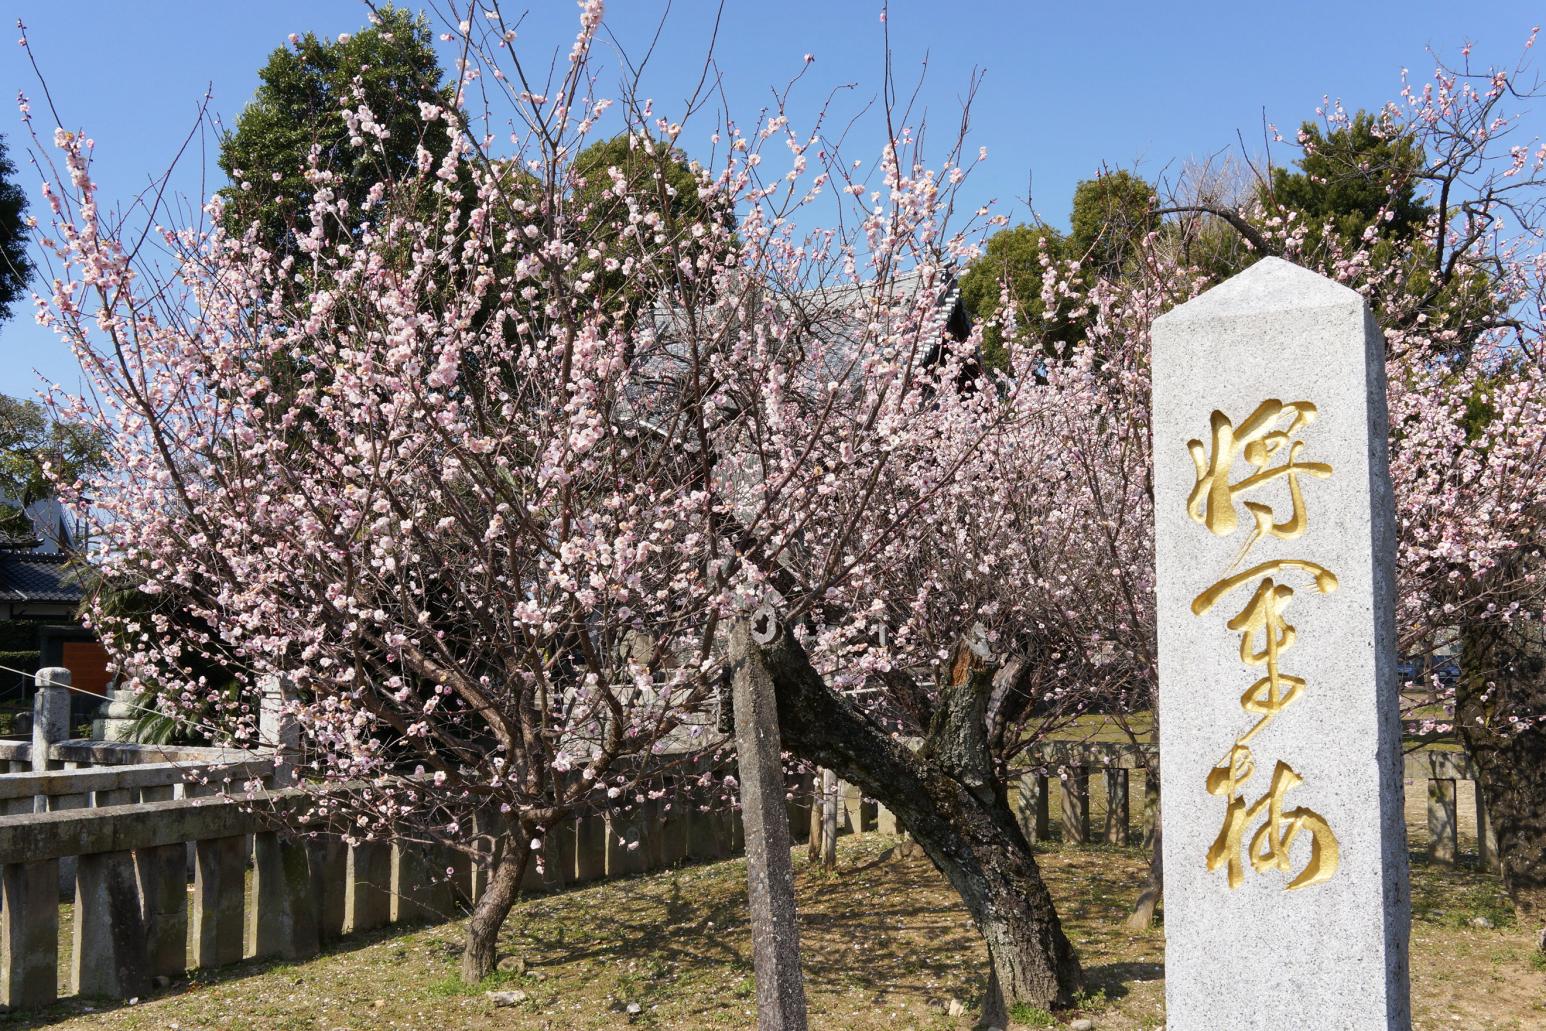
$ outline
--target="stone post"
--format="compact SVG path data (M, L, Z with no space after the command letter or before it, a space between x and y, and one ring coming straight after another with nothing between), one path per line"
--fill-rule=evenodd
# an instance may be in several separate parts
M80 996L122 999L145 995L149 988L145 926L132 853L126 851L87 854L78 858L72 953L72 982Z
M811 823L810 810L807 800L809 798L808 775L802 772L791 781L786 781L786 808L789 815L791 838L795 843L808 843Z
M1087 844L1090 839L1089 804L1089 772L1087 767L1072 767L1065 770L1061 780L1061 807L1064 843Z
M1455 779L1430 777L1427 783L1427 823L1429 839L1428 852L1431 860L1448 865L1453 865L1457 854L1458 818Z
M1160 810L1160 782L1156 757L1150 760L1150 765L1143 770L1144 788L1144 802L1142 823L1143 837L1143 848L1153 849L1159 824Z
M877 803L876 810L876 829L879 834L893 837L899 833L899 824L894 814L884 805Z
M389 921L391 906L391 844L379 841L361 841L348 848L343 934L349 934L381 927Z
M671 783L657 808L657 833L655 837L658 844L659 862L663 869L680 865L687 857L688 837L691 820L690 807L690 796L681 784ZM585 876L582 871L578 876L583 880ZM581 865L585 863L582 850ZM585 832L583 827L581 831L582 839Z
M134 740L134 728L141 709L136 703L137 693L131 689L118 687L116 680L108 685L106 697L96 708L96 713L91 724L91 736L95 741L125 742Z
M840 798L840 834L845 827L850 834L857 835L863 833L862 798L858 788L845 782L840 782L839 788Z
M400 841L393 844L392 859L392 893L391 920L395 924L439 922L453 918L454 908L451 886L443 865L436 868L434 847L425 843Z
M137 850L134 855L145 930L147 972L151 975L179 976L186 971L188 932L187 856L185 844L179 843Z
M287 840L274 831L260 831L254 835L252 900L247 915L247 952L255 958L303 959L316 955L320 945L317 906L313 888L309 849L304 842Z
M748 884L759 1031L805 1031L807 1020L800 955L777 710L772 680L761 658L761 647L770 644L780 629L773 613L764 607L749 621L740 621L732 628L730 644L736 748L747 855Z
M821 772L822 800L821 809L821 865L829 871L836 868L836 842L839 824L839 781L834 770L824 768Z
M192 920L195 964L199 969L207 969L241 961L243 955L244 915L246 891L245 876L247 848L245 835L197 841L195 847L195 865Z
M312 896L316 909L319 941L326 942L337 939L346 933L350 915L351 894L349 846L335 834L327 833L306 839L312 884Z
M1019 812L1021 828L1028 842L1033 843L1050 839L1049 796L1049 783L1046 773L1026 773L1019 776Z
M1107 789L1107 809L1105 839L1108 844L1127 846L1130 840L1129 833L1130 814L1129 809L1129 771L1124 768L1109 767L1103 770Z
M293 715L285 710L286 701L283 677L265 676L259 682L261 693L259 720L259 739L262 746L274 749L274 769L271 781L272 787L276 790L293 786L297 774L300 744L300 728Z
M585 883L605 877L606 847L606 823L604 815L591 812L576 819L576 863L575 876L577 883ZM681 841L680 833L667 837L667 841ZM679 846L676 850L674 862L680 862L681 850Z
M57 963L59 904L59 877L57 860L7 865L0 869L0 1005L11 1011L38 1008L52 1004L57 998Z
M1152 335L1152 408L1159 694L1167 1020L1172 1028L1274 1028L1311 1021L1318 1028L1403 1029L1409 1026L1408 951L1410 897L1403 812L1394 592L1395 524L1388 456L1384 341L1359 293L1280 259L1268 258L1156 320Z
M1482 784L1476 779L1474 786L1478 847L1479 869L1493 873L1501 873L1501 864L1496 833L1496 828L1487 806Z
M71 672L65 667L45 667L35 674L36 691L34 699L31 758L33 772L40 773L60 768L60 763L49 759L50 746L68 739L69 732ZM46 803L40 797L34 812L44 812Z
M628 876L644 872L647 868L642 812L641 806L635 805L625 809L612 809L607 814L606 877Z

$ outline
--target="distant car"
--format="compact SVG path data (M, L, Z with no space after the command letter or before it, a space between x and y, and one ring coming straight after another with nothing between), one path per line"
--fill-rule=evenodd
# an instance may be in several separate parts
M1458 681L1461 672L1457 659L1451 656L1443 656L1430 663L1426 662L1421 657L1404 659L1398 662L1397 669L1404 682L1416 684L1427 684L1429 676L1436 677L1439 684L1444 687L1452 687Z

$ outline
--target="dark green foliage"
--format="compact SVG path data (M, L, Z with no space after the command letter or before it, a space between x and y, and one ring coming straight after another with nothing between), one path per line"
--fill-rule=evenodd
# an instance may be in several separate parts
M221 643L172 591L149 595L131 583L99 580L94 584L97 611L107 625L122 627L127 621L150 627L160 623L194 628L209 641L210 655L187 649L179 658L184 674L217 690L223 701L220 707L205 699L192 708L179 707L176 719L156 713L159 690L156 683L146 683L134 702L144 710L135 719L135 739L148 743L208 743L218 737L211 730L229 725L231 714L242 702L242 688L226 663L214 656L225 654ZM256 695L247 699L250 706L258 704Z
M1046 313L1041 294L1043 279L1043 255L1054 262L1061 259L1065 248L1064 238L1050 227L1021 224L998 232L987 241L984 253L970 264L960 280L961 299L975 321L984 322L999 314L1005 286L1015 326L1022 334L1040 327ZM983 341L984 362L990 367L1001 369L1008 365L1008 350L1002 327L995 320L985 327Z
M1383 133L1375 116L1359 111L1348 124L1324 133L1317 124L1307 122L1300 128L1305 153L1296 163L1299 170L1273 169L1268 206L1293 210L1317 225L1330 220L1345 241L1356 242L1368 226L1379 224L1381 235L1396 240L1408 240L1421 230L1432 210L1415 194L1424 161L1422 150L1410 136ZM1388 208L1392 217L1382 221L1381 213Z
M7 152L4 136L0 134L0 324L12 314L12 306L25 292L33 269L27 248L29 231L25 221L26 193L15 182L17 171Z
M35 620L0 620L0 707L20 709L31 688L34 673L41 667L40 634L41 624ZM8 714L0 710L0 720Z
M1039 340L1046 361L1060 361L1084 334L1082 323L1066 311L1048 312L1041 295L1044 276L1043 256L1053 264L1077 259L1086 279L1118 274L1144 236L1160 224L1154 212L1153 189L1145 180L1126 171L1115 171L1082 181L1075 190L1070 234L1065 236L1046 226L1019 225L1002 231L989 238L984 253L968 267L961 280L961 296L968 311L979 323L999 313L1002 286L1007 285L1016 327L1024 339ZM990 323L984 330L983 357L990 368L1006 367L1008 355L1000 326Z
M1101 173L1095 178L1081 181L1076 188L1072 208L1068 255L1079 259L1092 274L1113 275L1119 273L1143 237L1158 227L1160 219L1154 212L1154 188L1143 179L1125 170Z
M23 507L0 500L0 547L9 544L24 544L35 538L35 530Z
M1307 228L1302 260L1323 263L1333 243L1345 254L1368 242L1372 268L1406 265L1406 274L1395 278L1400 294L1386 297L1384 283L1371 283L1365 292L1386 329L1400 329L1420 317L1427 332L1457 356L1465 354L1480 332L1494 325L1500 313L1490 275L1476 264L1454 265L1436 247L1437 235L1431 222L1436 211L1420 193L1427 160L1420 145L1410 136L1386 130L1375 116L1360 111L1346 124L1326 132L1312 122L1301 127L1305 154L1296 162L1297 170L1274 169L1269 189L1261 190L1263 215L1294 216ZM1388 313L1402 311L1401 322Z
M49 462L63 478L72 479L100 468L103 461L103 443L99 435L79 425L51 420L37 402L0 395L0 493L25 506L51 492L42 466Z
M642 138L626 132L588 146L577 155L572 170L577 183L567 203L580 206L586 223L595 228L586 238L596 242L602 255L581 267L581 271L595 269L603 308L631 321L642 305L653 302L656 286L620 268L605 269L606 258L622 260L663 244L679 249L683 258L696 257L688 227L714 215L699 195L699 182L682 152L655 139L647 149ZM662 213L664 223L640 241L629 221L629 209L625 198L630 194L650 196L644 210ZM714 220L733 227L735 213L727 208ZM617 169L625 186L620 191L610 170Z
M41 653L36 647L29 649L0 650L0 666L20 670L26 673L35 673L40 663ZM35 624L23 624L31 633L34 639L37 635L37 629ZM15 674L6 673L6 680Z
M355 212L362 210L370 186L381 181L396 181L414 168L420 144L438 161L449 148L444 120L426 124L421 114L420 101L449 109L453 96L438 62L427 21L388 5L379 10L379 23L350 36L346 41L324 40L310 33L274 51L260 74L260 87L222 142L219 164L232 184L224 190L226 228L237 235L256 221L261 244L279 256L294 253L298 219L303 220L314 193L304 174L314 145L319 151L321 167L342 175L332 188ZM390 134L380 148L352 146L343 110L363 102ZM355 79L364 96L355 98Z

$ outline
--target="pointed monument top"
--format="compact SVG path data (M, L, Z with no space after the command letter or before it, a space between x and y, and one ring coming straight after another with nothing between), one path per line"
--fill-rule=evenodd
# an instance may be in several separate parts
M1363 299L1357 292L1326 277L1280 258L1268 256L1260 260L1242 272L1161 316L1161 321L1180 322L1276 311L1363 305Z

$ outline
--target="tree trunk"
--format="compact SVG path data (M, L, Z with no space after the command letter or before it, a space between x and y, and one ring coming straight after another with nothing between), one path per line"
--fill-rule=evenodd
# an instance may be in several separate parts
M504 845L496 850L488 886L475 904L467 925L466 939L460 970L462 980L470 985L476 983L493 973L497 960L498 934L517 896L531 853L522 841L508 835Z
M807 856L809 863L814 866L820 863L822 854L824 806L823 801L825 797L823 771L817 769L814 774L812 783L810 821Z
M1145 812L1152 824L1148 842L1152 850L1147 882L1126 922L1127 928L1134 931L1145 930L1152 926L1157 908L1163 893L1162 831L1162 800L1157 788L1160 775L1160 757L1158 753L1159 727L1159 713L1156 699L1152 734L1154 750L1145 773L1146 785L1153 785L1155 790L1146 789L1146 799L1153 798L1155 802L1152 812Z
M1152 850L1147 882L1126 922L1127 928L1131 930L1145 930L1152 926L1156 910L1163 892L1162 836L1163 828L1161 814L1157 809L1153 816Z
M839 784L837 775L832 769L823 769L822 776L823 799L822 804L822 839L821 864L824 871L831 872L836 870L836 842L838 831L838 818Z
M1463 674L1456 688L1456 721L1461 740L1470 755L1496 835L1504 882L1521 920L1546 925L1546 722L1539 715L1546 712L1546 643L1529 638L1520 627L1489 626L1468 628L1463 640ZM1519 716L1525 730L1510 722L1509 716Z
M991 974L987 1013L1000 1016L1018 1002L1044 1008L1069 1006L1083 987L1083 974L1076 953L1064 934L1050 896L1008 802L1005 783L993 775L983 716L991 679L977 674L950 691L921 750L912 752L826 686L786 627L762 653L774 680L784 745L801 757L829 769L886 805L959 893L988 946Z

